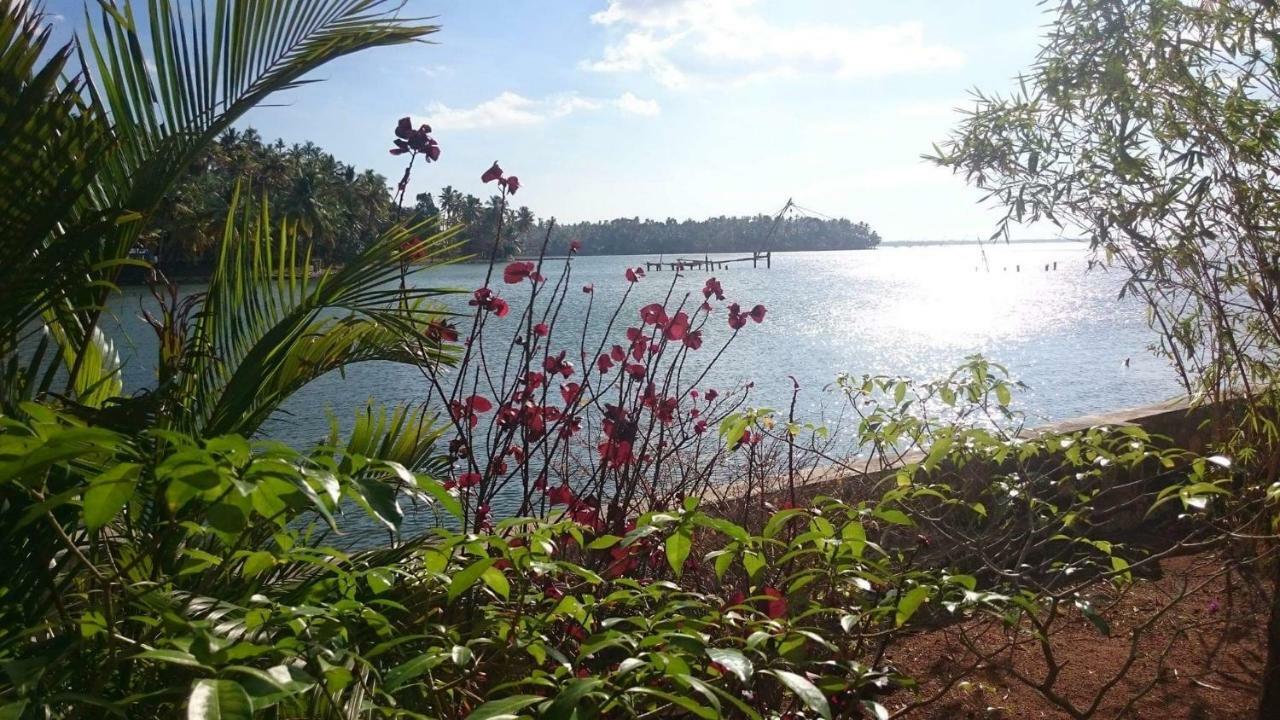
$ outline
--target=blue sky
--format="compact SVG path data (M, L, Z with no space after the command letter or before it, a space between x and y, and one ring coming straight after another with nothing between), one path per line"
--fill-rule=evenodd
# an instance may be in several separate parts
M288 93L285 106L255 110L243 124L292 143L311 139L347 162L398 178L402 160L388 155L395 120L404 114L432 124L444 152L440 162L416 173L411 193L448 185L486 197L478 176L495 158L524 184L517 199L539 214L567 220L630 217L678 218L773 212L789 197L818 211L869 222L888 240L969 239L991 232L995 215L976 204L981 194L918 158L957 120L952 108L965 104L970 87L1003 92L1032 60L1047 16L1029 0L409 0L405 15L435 17L442 28L432 44L374 50L333 63L319 74L326 81ZM80 3L54 1L48 9L69 18L80 17Z

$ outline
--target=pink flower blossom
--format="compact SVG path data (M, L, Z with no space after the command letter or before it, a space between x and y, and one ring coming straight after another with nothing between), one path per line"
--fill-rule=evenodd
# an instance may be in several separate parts
M484 184L502 178L503 172L497 161L495 161L490 168L483 173L481 179Z

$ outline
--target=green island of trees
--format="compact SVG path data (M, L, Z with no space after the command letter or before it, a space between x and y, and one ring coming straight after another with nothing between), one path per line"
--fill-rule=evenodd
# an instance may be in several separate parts
M352 258L397 222L434 223L428 227L463 226L455 253L487 258L496 232L499 208L503 217L502 256L536 253L541 247L548 221L537 217L528 206L512 207L497 195L484 199L446 186L437 193L421 193L402 210L396 208L385 176L343 163L313 143L286 145L282 139L266 143L255 129L228 129L201 151L182 178L162 200L139 240L159 266L171 275L206 274L212 269L234 193L271 197L274 213L297 224L300 233L310 241L317 262L338 265ZM690 254L737 252L864 249L875 247L881 239L866 223L809 217L757 215L752 217L717 217L704 220L641 220L637 218L565 224L552 236L549 252L567 255L571 241L581 242L580 254Z
M466 250L495 257L530 248L485 222L480 200L451 193L446 228L427 205L395 222L381 178L340 165L313 147L267 149L253 136L227 133L246 112L347 54L423 40L441 29L381 0L201 0L101 5L79 37L57 47L38 3L0 5L0 665L0 720L185 717L189 720L731 718L1142 717L1280 717L1280 245L1280 110L1273 3L1085 0L1057 3L1044 49L1013 95L985 97L931 155L1008 208L1007 221L1048 220L1088 232L1098 268L1126 273L1126 290L1145 301L1163 353L1185 381L1190 411L1173 411L1186 443L1130 423L1032 431L1016 406L1020 386L1004 367L976 355L938 380L839 374L832 387L848 423L843 434L790 412L751 406L747 387L708 387L704 369L734 359L737 338L778 317L714 277L690 294L630 268L613 289L573 283L575 256L492 262L485 285L465 291L432 288L433 265ZM426 398L334 410L353 419L310 447L287 447L260 432L310 382L366 362L397 363L422 374ZM156 336L153 383L128 389L104 318L125 269L145 272L155 299L144 318ZM185 296L134 252L143 243L209 268L207 287ZM475 180L503 227L518 183L495 164ZM395 127L410 162L435 148L411 128ZM731 226L764 227L765 219L706 223L706 243L723 242ZM609 338L587 345L590 312L610 318ZM565 297L590 292L588 317L565 317ZM296 272L311 251L328 262L316 274ZM439 301L453 292L469 303L461 315ZM357 530L384 542L349 543Z

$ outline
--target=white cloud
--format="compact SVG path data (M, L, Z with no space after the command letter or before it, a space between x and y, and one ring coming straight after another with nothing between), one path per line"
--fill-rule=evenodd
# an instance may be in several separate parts
M430 65L421 65L414 68L421 74L429 78L434 78L452 74L453 70L451 66L443 64L434 64Z
M813 74L846 78L880 77L960 65L964 59L958 50L926 40L922 23L908 22L858 27L843 27L825 24L779 25L756 11L754 0L608 0L607 8L592 15L592 22L621 30L621 38L605 47L601 58L582 62L582 68L599 72L646 72L668 87L688 85L692 79L737 81L766 76Z
M614 105L619 109L627 113L645 116L657 116L660 112L660 107L657 101L652 99L642 99L630 92L624 92L621 96L614 101Z
M511 91L504 91L495 97L468 108L456 108L437 102L428 107L426 121L436 129L461 130L534 125L580 112L596 111L609 106L630 114L655 116L660 110L657 101L641 99L628 91L612 101L583 97L573 93L568 93L533 99Z

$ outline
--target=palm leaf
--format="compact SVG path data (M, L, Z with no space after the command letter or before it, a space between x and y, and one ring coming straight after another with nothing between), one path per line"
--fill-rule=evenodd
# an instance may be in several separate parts
M453 248L456 227L420 240L416 234L420 227L395 227L367 247L342 268L311 276L309 252L301 250L296 227L284 222L273 226L265 200L256 215L246 212L240 228L228 221L221 254L190 338L194 367L180 393L186 399L187 417L174 418L178 428L208 436L235 433L250 435L294 392L324 374L354 363L378 360L436 365L451 363L455 353L428 333L432 323L440 321L442 308L430 300L453 291L428 288L400 288L401 267L414 257L439 255ZM238 199L233 198L231 216L237 213Z
M101 377L105 369L84 367L96 354L80 349L94 342L98 319L119 271L151 213L204 147L246 112L275 93L308 82L303 76L331 60L366 48L412 42L438 30L436 26L398 17L399 4L385 0L210 0L185 4L147 0L145 22L140 22L130 1L99 0L96 22L89 11L84 39L48 52L49 27L34 3L5 3L0 16L0 172L0 265L5 292L0 294L0 359L19 353L24 333L33 334L42 319L60 324L63 350L53 361L70 360L69 390L86 385L73 376L82 371ZM28 389L30 377L16 381Z

